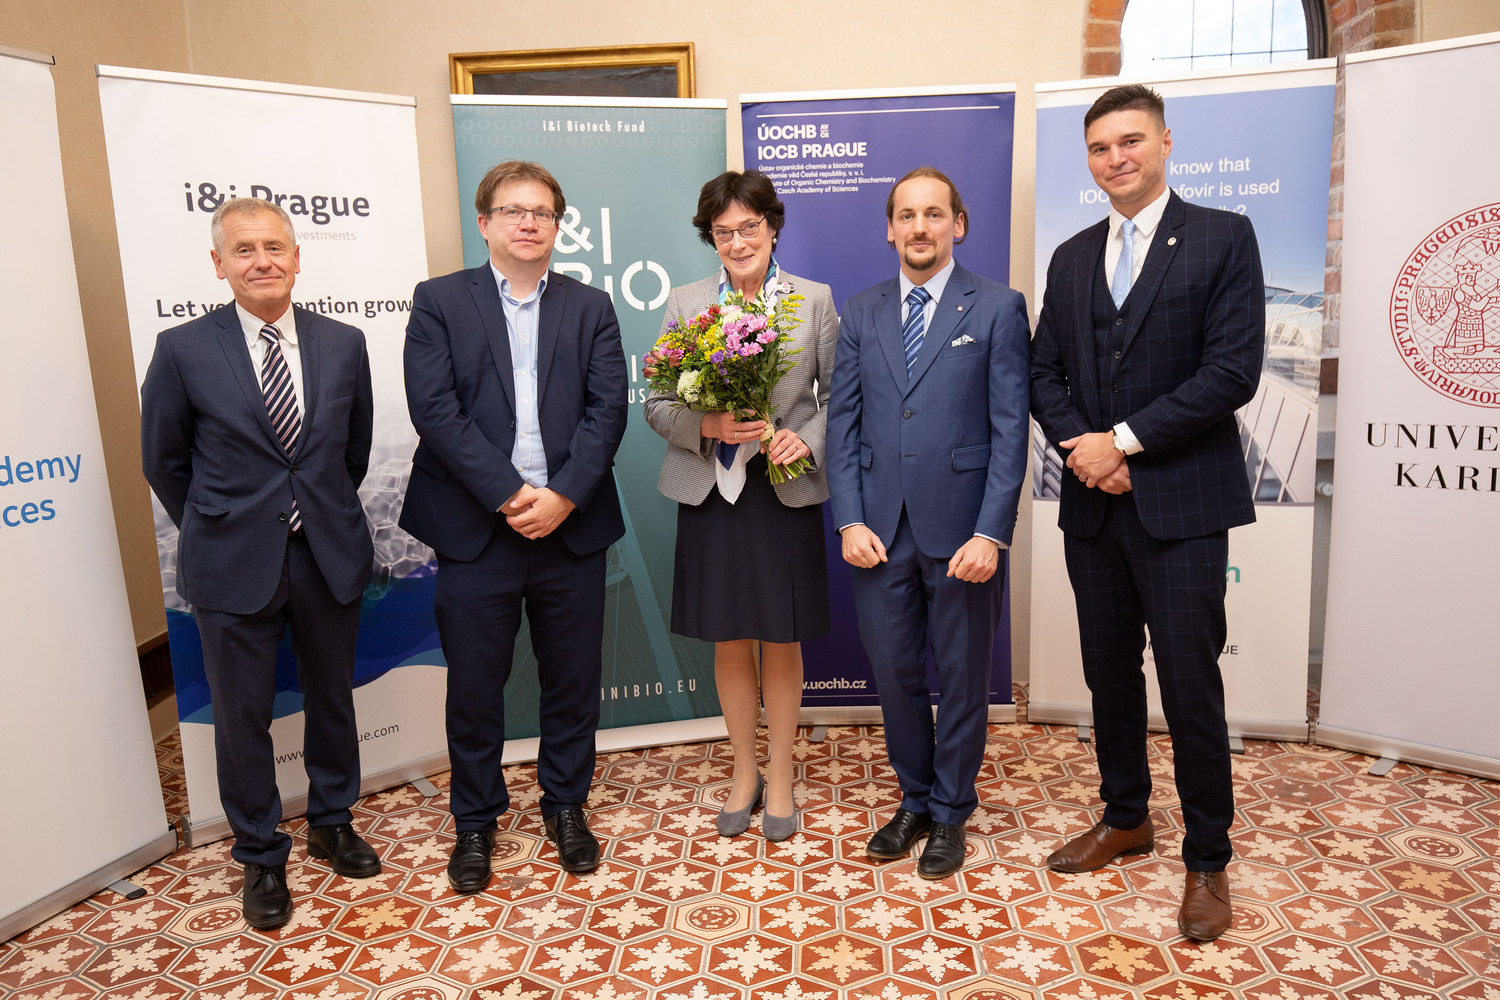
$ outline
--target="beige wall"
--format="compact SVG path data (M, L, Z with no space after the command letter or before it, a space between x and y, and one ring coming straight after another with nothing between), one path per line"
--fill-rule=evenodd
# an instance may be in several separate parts
M83 311L136 638L146 643L164 630L148 494L139 474L138 409L93 65L97 63L415 96L429 265L435 274L462 266L446 60L451 52L690 41L696 45L698 96L729 99L730 164L741 163L736 95L751 92L1014 82L1018 87L1012 252L1013 284L1030 294L1034 141L1031 84L1079 76L1086 0L943 0L918 9L932 23L923 24L908 1L872 0L858 4L811 0L771 0L745 5L743 22L724 17L731 4L680 1L528 0L392 0L358 3L336 0L272 0L250 9L213 0L137 0L131 3L0 0L0 44L54 55L63 155ZM1419 34L1425 40L1500 29L1500 5L1491 0L1424 0L1419 7ZM1024 677L1030 600L1025 584L1016 588L1017 673ZM1029 579L1029 499L1024 499L1013 578Z

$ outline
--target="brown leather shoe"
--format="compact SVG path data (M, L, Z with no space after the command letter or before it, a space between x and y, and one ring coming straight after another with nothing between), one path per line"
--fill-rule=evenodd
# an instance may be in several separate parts
M1140 826L1127 830L1115 829L1101 822L1096 824L1088 831L1068 841L1058 850L1049 855L1046 861L1047 866L1054 871L1069 873L1082 873L1102 868L1121 855L1150 853L1154 845L1154 829L1149 816Z
M1232 920L1232 909L1226 872L1198 872L1188 871L1186 875L1184 895L1178 918L1179 929L1188 937L1201 942L1214 940L1228 928Z

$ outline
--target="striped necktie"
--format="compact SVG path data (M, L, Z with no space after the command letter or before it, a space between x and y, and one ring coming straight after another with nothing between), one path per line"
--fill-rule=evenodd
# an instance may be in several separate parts
M923 286L914 286L904 300L909 308L902 328L904 351L907 370L909 377L924 341L925 307L931 296Z
M261 328L260 336L265 342L261 366L261 385L269 416L277 436L288 458L295 458L296 441L301 429L300 415L288 365L280 348L279 331L275 326L268 324ZM289 517L289 530L296 533L301 527L300 511L293 496Z

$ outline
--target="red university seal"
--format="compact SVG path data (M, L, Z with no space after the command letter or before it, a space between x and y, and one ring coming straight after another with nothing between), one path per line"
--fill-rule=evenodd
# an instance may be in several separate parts
M1406 258L1393 286L1390 309L1391 332L1398 351L1410 370L1435 390L1455 400L1483 407L1500 407L1500 203L1493 203L1463 213L1431 231Z

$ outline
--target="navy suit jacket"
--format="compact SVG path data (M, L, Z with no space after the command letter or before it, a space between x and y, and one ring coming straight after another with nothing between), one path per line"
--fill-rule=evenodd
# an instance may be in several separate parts
M1256 393L1263 359L1265 294L1257 241L1247 217L1186 203L1173 192L1124 308L1123 346L1106 371L1100 369L1093 328L1093 294L1102 270L1108 219L1073 236L1054 251L1032 351L1032 411L1052 444L1089 432L1105 431L1123 419L1144 448L1127 459L1135 505L1147 533L1162 539L1196 538L1255 520L1243 450L1233 413ZM1086 487L1070 474L1062 476L1060 524L1064 532L1089 538L1101 529L1108 493ZM1101 410L1101 392L1113 393L1115 420Z
M513 362L497 281L488 261L481 266L425 281L416 286L404 353L406 393L411 419L419 438L399 525L446 558L467 562L480 555L501 518L498 508L524 484L511 459L516 430ZM608 294L552 271L540 303L537 375L539 416L550 487L577 506L555 530L577 556L597 552L624 535L624 525L612 471L613 459L625 431L628 407L627 376L617 319Z
M231 303L193 321L160 333L141 390L143 468L146 479L179 530L176 591L192 606L244 615L263 609L278 586L285 557L291 501L295 497L309 547L333 596L345 604L357 599L370 579L373 551L369 529L357 491L367 469L372 435L372 388L364 335L358 329L294 306L303 377L302 425L294 460L287 458L271 423L237 312Z
M902 341L900 283L895 277L851 298L842 313L828 410L827 471L835 526L864 522L889 548L904 504L918 548L930 558L948 558L977 533L1010 544L1028 453L1028 326L1023 295L955 265L909 378Z

